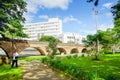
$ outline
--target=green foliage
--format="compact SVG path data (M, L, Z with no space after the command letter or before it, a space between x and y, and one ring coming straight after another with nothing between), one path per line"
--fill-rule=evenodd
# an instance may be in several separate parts
M46 51L47 51L49 56L52 58L53 58L57 51L57 44L62 41L60 41L60 40L52 36L42 36L39 41L48 41L49 43L47 47L46 46Z
M112 11L111 12L113 13L114 19L114 26L113 31L115 31L114 36L115 36L117 40L115 41L118 42L120 45L120 0L118 0L117 4L112 7Z
M19 60L28 61L37 60L41 60L42 58L46 58L46 56L34 56L30 57L23 57L19 58Z
M120 0L118 0L117 4L112 7L112 11L111 11L113 14L115 20L120 18Z
M0 34L1 34L3 38L9 38L11 37L7 36L8 34L12 36L15 35L16 35L15 37L16 39L16 36L21 38L22 37L27 37L27 36L23 31L23 26L22 24L25 20L24 16L23 18L23 13L26 12L26 8L25 8L27 4L25 1L21 0L1 0L0 5ZM12 28L11 29L8 25L8 24L12 26L14 27Z
M87 47L94 47L96 44L96 35L87 35L87 39L82 41L85 45Z
M104 79L107 80L120 80L120 78L113 74L111 75L110 73L106 72L105 73Z
M44 41L51 42L49 41L56 42L62 42L60 40L52 36L43 36L38 40L40 41Z
M93 61L92 58L94 57L87 57L73 58L75 57L67 58L68 57L64 58L56 59L52 59L48 61L49 65L52 66L52 67L63 71L67 74L73 77L71 78L74 80L118 80L120 79L119 75L120 67L119 61L120 63L120 55L118 54L110 55L110 54L108 55L104 55L100 56L99 55L100 59L99 61ZM58 56L57 58L59 58Z
M93 2L94 1L94 5L97 6L99 1L99 0L87 0L87 2Z
M120 44L120 0L118 0L117 4L112 7L110 8L112 8L111 12L113 13L114 19L114 28L110 29L108 29L105 31L103 31L99 30L97 34L92 35L88 35L87 38L88 39L83 41L86 46L91 46L92 48L94 44L94 48L96 44L96 39L99 39L99 42L102 46L102 48L107 49L105 48L109 49L113 49L113 51L116 47L116 45ZM87 0L89 2L93 2L94 1L96 5L97 2L98 3L99 0Z
M110 50L106 49L105 49L101 52L104 52L104 54L112 54L112 52Z
M115 33L114 35L116 39L117 37L117 40L115 41L120 43L120 17L118 20L117 18L114 22L114 26L115 25L113 29Z
M69 55L65 57L68 59L71 59L72 57L73 56Z
M41 61L42 63L46 63L50 60L46 57L44 58L42 58Z

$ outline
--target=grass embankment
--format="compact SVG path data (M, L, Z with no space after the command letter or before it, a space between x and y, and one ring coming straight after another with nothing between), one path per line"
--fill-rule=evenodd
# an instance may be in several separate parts
M0 80L22 80L23 72L23 70L20 66L19 64L19 67L15 68L17 67L11 68L11 65L9 64L3 64L5 65L1 65L0 68ZM43 56L34 56L30 57L18 58L18 62L23 61L28 61L37 60L41 60L41 58L45 57Z
M52 66L53 67L61 70L68 74L72 75L75 78L79 80L120 80L120 54L112 54L110 55L105 55L99 56L99 60L94 60L93 58L95 57L78 57L80 58L75 57L73 58L69 56L65 58L59 59L59 58L57 59L48 61L50 66Z

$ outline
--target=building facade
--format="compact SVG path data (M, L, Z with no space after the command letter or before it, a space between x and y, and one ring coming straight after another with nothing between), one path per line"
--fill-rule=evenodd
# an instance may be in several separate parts
M71 32L67 33L64 33L60 35L59 39L64 43L69 43L82 44L83 37L76 33L72 33Z
M80 34L74 33L69 33L71 32L67 33L63 33L62 30L62 20L61 20L58 18L51 18L47 20L49 21L47 22L33 23L29 24L25 24L24 27L27 28L23 31L30 36L28 37L30 38L25 38L28 40L38 40L42 37L40 36L54 36L54 37L59 39L60 40L64 43L70 43L81 44L82 42L82 38L83 40L82 36L78 35Z
M48 19L48 22L42 22L38 23L26 24L23 26L27 29L24 30L25 33L29 35L28 41L29 40L40 40L38 39L42 37L40 36L46 36L44 35L53 36L57 36L61 34L62 34L62 20L61 20L58 18L52 18Z

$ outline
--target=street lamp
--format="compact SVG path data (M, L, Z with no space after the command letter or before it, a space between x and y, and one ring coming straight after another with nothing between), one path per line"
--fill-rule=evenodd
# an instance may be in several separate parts
M95 11L93 7L93 9L95 14L95 18L96 26L96 34L98 34L98 11L96 9ZM96 42L97 52L97 56L99 53L99 41L97 36L96 39L97 38Z

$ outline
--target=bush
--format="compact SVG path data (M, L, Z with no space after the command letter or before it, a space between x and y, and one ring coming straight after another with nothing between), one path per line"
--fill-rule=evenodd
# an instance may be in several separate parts
M103 50L104 54L111 54L113 53L109 50Z
M45 63L49 61L47 57L43 58L41 60L42 63Z
M118 76L113 74L111 74L107 72L105 72L105 74L104 79L107 80L120 80Z
M71 59L72 57L73 56L69 55L65 57L68 59Z
M74 56L73 54L73 58L77 58L78 57L76 53Z

